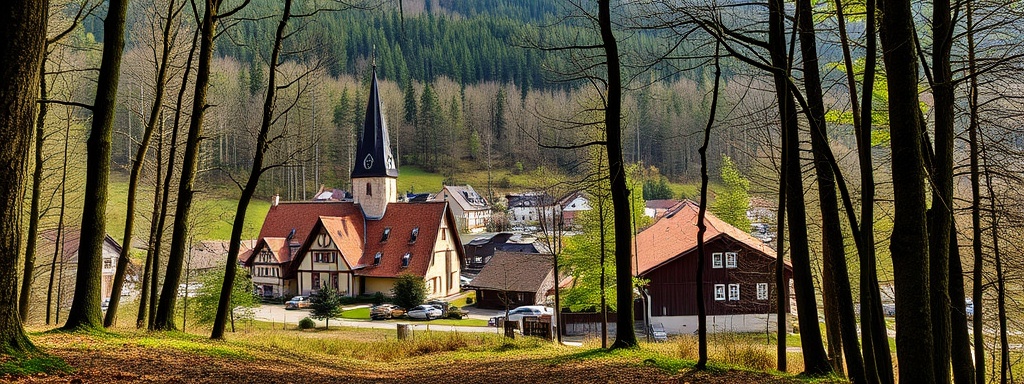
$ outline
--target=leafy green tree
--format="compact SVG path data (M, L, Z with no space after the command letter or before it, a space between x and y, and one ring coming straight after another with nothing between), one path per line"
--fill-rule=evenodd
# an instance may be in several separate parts
M722 159L721 176L724 187L716 196L710 207L711 211L720 219L744 231L749 231L751 223L746 215L750 203L749 190L749 182L736 167L730 157L724 155Z
M580 212L575 221L580 228L580 234L566 238L561 260L567 271L574 279L573 286L566 291L562 301L569 309L575 311L599 308L602 300L602 292L615 292L616 287L614 254L615 248L614 222L608 181L606 179L592 185L585 190L592 210ZM637 228L641 228L649 224L650 218L643 214L645 204L641 198L631 200L631 211ZM638 181L639 175L638 169L636 165L627 167L627 184L632 186L631 195L639 197L643 195L642 183ZM605 295L606 304L611 311L616 308L616 295ZM604 286L602 291L602 275L604 280Z
M668 184L667 180L663 175L656 180L644 180L643 191L644 200L654 200L669 199L673 198L673 194Z
M312 310L310 316L315 319L321 320L325 320L325 328L329 330L329 320L340 316L342 312L342 297L335 288L328 285L326 285L310 297L310 305Z
M409 309L421 304L426 300L427 294L425 283L422 277L408 273L404 273L398 277L392 290L393 299L392 301L394 304L406 309Z
M222 286L224 282L224 272L213 270L200 275L198 280L201 285L190 302L195 303L195 312L196 320L202 324L211 324L215 319ZM233 280L231 297L230 301L232 332L234 328L234 321L240 319L237 315L235 309L242 308L243 317L251 318L253 308L259 307L260 299L254 294L252 281L248 273L239 273Z

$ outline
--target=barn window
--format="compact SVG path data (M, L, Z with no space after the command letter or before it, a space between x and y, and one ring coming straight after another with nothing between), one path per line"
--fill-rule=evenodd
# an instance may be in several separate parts
M411 254L409 253L407 253L403 256L401 265L404 269L404 267L408 267L411 256Z
M740 300L740 288L739 284L729 284L729 300L731 301L735 301Z
M726 298L726 292L725 285L723 284L715 284L714 286L714 290L715 300L718 301L724 301Z
M712 267L715 268L723 268L723 254L721 253L713 253L712 256Z
M769 293L768 290L768 283L757 283L757 299L760 300L768 300Z
M381 252L377 252L374 257L374 261L373 265L376 266L380 265L382 254Z
M737 262L738 254L735 252L729 252L725 253L725 262L726 268L737 268Z

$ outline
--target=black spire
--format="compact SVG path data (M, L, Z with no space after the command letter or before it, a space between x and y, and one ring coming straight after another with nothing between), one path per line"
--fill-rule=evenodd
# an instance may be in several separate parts
M355 160L355 164L351 174L351 178L368 177L398 177L398 171L390 147L389 135L382 111L378 88L378 83L376 75L376 67L374 62L371 86L363 130L358 145Z

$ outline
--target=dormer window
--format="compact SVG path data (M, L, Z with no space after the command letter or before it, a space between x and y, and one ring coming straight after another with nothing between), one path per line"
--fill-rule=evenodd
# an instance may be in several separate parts
M384 230L380 241L382 242L386 242L388 240L391 230L391 228L390 227L386 227Z
M373 265L375 266L379 266L381 261L382 256L382 252L377 252L374 257L374 260Z
M408 267L411 256L411 254L410 253L406 253L402 258L402 263L401 265L403 268Z
M417 239L419 232L419 227L415 227L412 231L409 243L415 243Z

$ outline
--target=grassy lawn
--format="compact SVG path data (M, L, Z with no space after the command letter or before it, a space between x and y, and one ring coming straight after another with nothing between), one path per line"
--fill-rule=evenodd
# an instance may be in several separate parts
M364 308L359 308L344 310L341 315L341 318L346 319L350 319L369 320L370 316L370 308L366 307L362 307Z
M477 334L419 331L408 340L396 340L394 330L355 329L339 327L328 330L271 329L270 324L256 322L227 335L225 340L208 340L208 329L194 329L195 333L138 331L125 327L112 330L73 334L36 329L30 335L33 342L57 361L66 362L70 369L49 370L52 374L22 377L30 372L3 369L0 381L22 380L27 381L67 382L79 379L85 382L325 382L372 383L384 381L431 382L456 380L460 383L516 382L528 377L531 382L607 383L684 382L747 383L797 383L806 381L790 374L772 373L738 365L733 361L715 360L721 355L716 348L710 371L692 372L693 361L682 354L688 347L678 342L642 344L636 349L608 351L598 348L593 340L581 347L561 346L539 339L524 336L511 340L495 334Z

